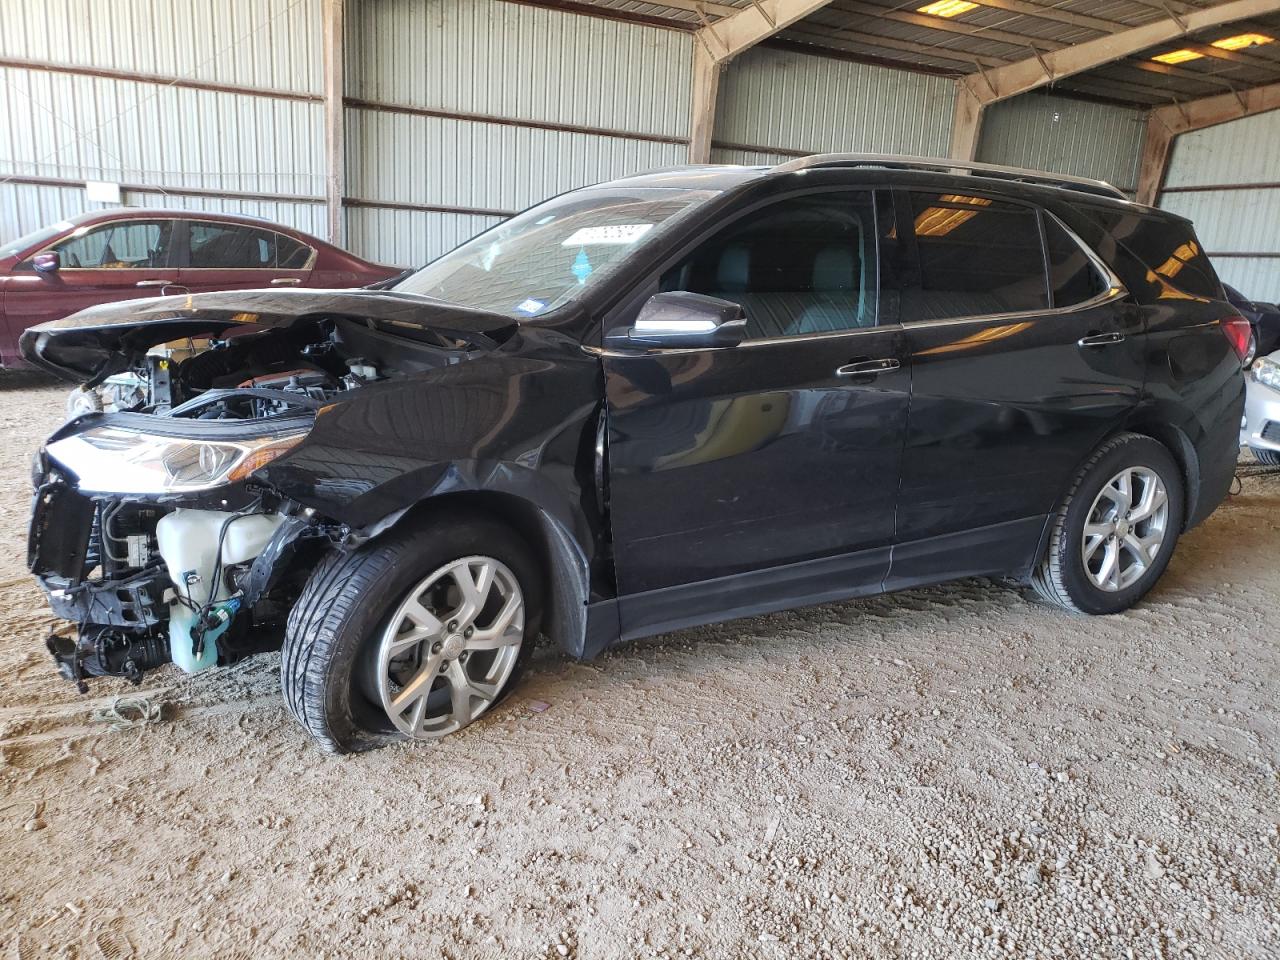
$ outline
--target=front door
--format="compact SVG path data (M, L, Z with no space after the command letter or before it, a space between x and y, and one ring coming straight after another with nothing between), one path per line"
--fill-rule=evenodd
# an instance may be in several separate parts
M15 267L6 289L5 305L9 329L15 340L26 328L42 322L61 318L96 304L161 295L177 281L178 270L171 266L173 222L168 220L118 220L83 227L46 249L59 253L60 269L50 273L35 272L28 261Z
M898 230L881 252L900 295L900 313L912 362L913 392L898 514L898 540L888 586L899 587L938 579L940 571L953 575L1014 572L1031 564L1046 520L1084 459L1136 407L1143 385L1142 317L1115 280L1052 215L1034 208L979 195L912 192L898 195Z
M686 290L739 302L748 316L748 339L740 347L646 352L610 351L605 354L611 517L623 637L634 637L697 622L878 591L888 567L910 382L900 326L877 326L876 217L870 193L844 191L780 200L745 215L666 269L654 290Z

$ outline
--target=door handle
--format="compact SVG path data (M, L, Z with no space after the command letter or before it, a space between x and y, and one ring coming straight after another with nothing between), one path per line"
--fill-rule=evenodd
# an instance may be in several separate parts
M190 292L188 288L173 281L158 279L148 279L136 282L135 286L138 288L160 288L161 295L167 295L184 294Z
M298 286L301 282L300 278L275 278L270 281L270 285L275 286Z
M893 371L901 367L900 361L895 358L885 358L872 360L856 360L839 367L835 372L837 376L846 376L871 375Z
M1078 340L1077 343L1078 347L1086 348L1109 345L1124 342L1126 338L1124 334L1119 332L1107 332L1109 333L1090 334Z

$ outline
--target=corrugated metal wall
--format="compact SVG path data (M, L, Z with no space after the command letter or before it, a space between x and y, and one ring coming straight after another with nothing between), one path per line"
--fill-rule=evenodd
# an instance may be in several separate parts
M346 243L358 254L402 265L423 263L524 206L573 187L686 161L693 40L688 33L498 0L353 0L348 4L346 47ZM324 164L320 0L0 0L0 237L16 235L87 207L79 181L98 179L134 185L125 202L250 213L323 233ZM772 48L755 48L735 60L722 76L712 158L722 162L777 163L808 151L840 150L943 155L948 149L955 88L948 79ZM982 159L1100 176L1131 187L1141 128L1134 111L1029 95L988 111Z
M985 111L977 158L981 161L1102 179L1130 193L1135 189L1146 115L1140 110L1040 94L1026 94L993 105Z
M347 109L347 193L358 202L346 211L349 245L362 254L394 263L420 263L445 251L498 219L494 214L512 212L569 188L685 161L692 56L689 36L675 31L492 0L362 0L348 8L346 95L365 104Z
M1175 140L1160 206L1193 220L1199 236L1221 277L1248 297L1271 302L1280 301L1280 163L1280 112L1271 112L1182 135Z
M769 48L754 48L731 62L721 79L714 138L720 146L713 152L713 160L735 163L776 163L802 152L843 151L896 153L941 156L948 150L954 100L954 84L945 78Z
M0 0L0 147L0 237L12 237L90 207L76 181L102 180L147 188L125 192L127 204L193 207L241 212L315 229L323 190L323 171L319 3L315 0L112 0L52 0L42 3ZM246 94L223 86L259 88L284 94L280 97ZM174 195L174 189L199 195Z

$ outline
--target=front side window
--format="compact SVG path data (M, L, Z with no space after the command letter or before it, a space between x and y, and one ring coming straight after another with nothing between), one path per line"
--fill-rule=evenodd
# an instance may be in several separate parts
M121 221L82 228L51 248L59 254L62 268L81 269L154 269L168 266L172 228L172 221Z
M1040 310L1049 308L1044 256L1036 210L984 197L958 194L911 192L907 194L908 223L898 225L910 234L897 247L898 255L907 258L897 274L902 285L900 310L903 323Z
M664 273L660 283L662 291L686 291L708 295L740 304L747 316L747 339L761 339L823 333L873 326L876 320L875 221L870 192L845 192L801 197L780 201L743 217Z
M290 244L294 242L270 231L247 227L207 222L191 222L189 226L189 266L193 268L216 269L273 269L278 267L277 240Z
M522 319L540 316L575 298L607 276L641 243L654 242L692 209L716 195L717 191L646 187L618 188L602 187L573 191L534 207L480 235L411 274L392 288L396 291L430 297Z

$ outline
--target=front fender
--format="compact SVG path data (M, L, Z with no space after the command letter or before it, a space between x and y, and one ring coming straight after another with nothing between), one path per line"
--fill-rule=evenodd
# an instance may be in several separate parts
M594 590L589 579L604 535L594 466L596 426L602 393L598 363L574 349L561 355L493 354L407 378L370 385L319 411L310 434L294 451L255 474L255 479L348 529L356 541L377 535L423 504L465 494L490 494L527 506L542 528L541 541L551 568L552 587L562 591L552 606L560 611L561 641L571 652L581 651L581 628L570 624Z

